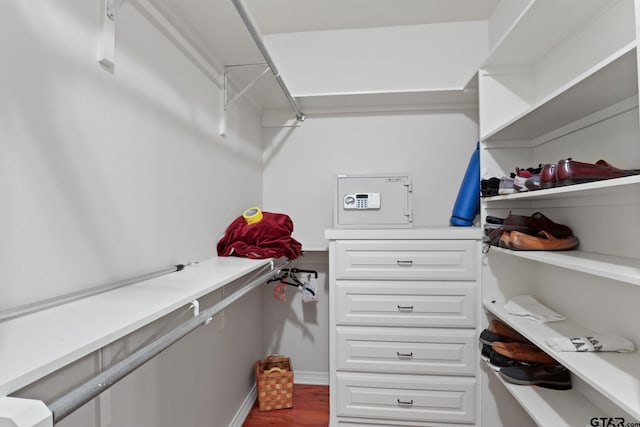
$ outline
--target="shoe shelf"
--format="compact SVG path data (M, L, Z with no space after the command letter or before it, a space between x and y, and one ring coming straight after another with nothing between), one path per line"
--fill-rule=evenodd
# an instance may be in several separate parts
M520 200L542 200L565 199L572 196L594 196L602 194L606 194L610 195L614 193L634 192L640 189L640 175L631 176L598 181L539 190L487 197L481 199L483 203L488 204L499 201Z
M554 390L541 387L512 384L503 380L499 373L488 367L486 368L492 371L498 379L539 426L569 427L582 426L588 426L590 420L594 417L606 417L604 413L575 389L567 390Z
M551 356L590 386L624 410L636 419L640 419L640 364L637 353L594 352L557 352L551 349L546 343L546 339L550 337L561 336L569 337L573 336L592 335L593 331L588 330L582 326L567 320L542 324L509 314L504 308L504 303L489 301L483 301L484 309L519 332L540 348ZM538 397L526 393L518 389L519 399L523 399L525 408L531 408ZM563 415L567 409L561 409ZM540 425L557 425L548 423Z
M542 1L536 0L529 3L514 23L492 49L484 63L485 67L520 65L526 65L531 64L550 50L605 7L613 1L609 0L582 0Z
M638 94L636 51L636 40L626 45L560 88L534 103L528 108L496 128L481 136L482 140L490 143L496 141L520 141L524 144L531 143L535 146L537 138L568 125Z
M560 251L515 251L498 247L491 246L490 251L514 256L596 276L602 277L627 283L640 286L640 260L636 259L595 253L578 250Z

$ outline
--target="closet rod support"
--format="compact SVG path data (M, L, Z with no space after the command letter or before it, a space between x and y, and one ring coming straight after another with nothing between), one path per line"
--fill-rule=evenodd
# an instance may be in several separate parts
M126 1L127 0L106 0L107 2L106 9L106 13L107 17L111 20L115 20L120 9Z
M225 110L234 102L242 96L270 70L269 66L265 64L262 64L265 68L259 75L250 82L234 96L230 99L228 99L228 74L229 68L232 68L234 66L225 66L224 76L225 80L224 88L225 92L224 96L227 100L224 105Z

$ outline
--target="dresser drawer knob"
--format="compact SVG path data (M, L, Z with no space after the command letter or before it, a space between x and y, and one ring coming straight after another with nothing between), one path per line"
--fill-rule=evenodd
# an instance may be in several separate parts
M413 399L412 399L409 401L403 401L399 399L397 399L398 405L407 406L412 406L413 404Z
M397 357L400 358L412 358L413 354L412 352L408 353L403 353L397 352Z
M411 266L413 263L413 261L411 260L397 260L397 265L402 266Z
M403 306L397 305L398 310L400 311L404 311L409 312L413 311L414 307L412 306Z

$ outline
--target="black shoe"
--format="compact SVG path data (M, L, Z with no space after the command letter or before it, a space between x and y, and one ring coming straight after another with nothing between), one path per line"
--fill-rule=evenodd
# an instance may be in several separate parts
M496 196L498 194L500 179L496 177L493 177L489 179L481 179L481 196L484 197Z
M502 342L512 342L514 341L506 337L499 335L489 331L487 328L480 333L479 340L482 344L490 344L497 341Z
M500 370L501 377L508 382L521 385L535 385L546 388L560 390L566 390L571 389L571 377L569 371L564 367L560 365L539 365L540 366L505 367Z
M540 366L536 364L524 362L509 358L494 351L490 351L489 356L488 362L490 368L496 371L500 371L502 368L511 367L525 367Z

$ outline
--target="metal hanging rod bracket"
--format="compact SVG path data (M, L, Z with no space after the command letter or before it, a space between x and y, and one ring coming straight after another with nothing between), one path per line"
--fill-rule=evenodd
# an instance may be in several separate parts
M109 19L114 20L115 20L120 9L126 1L127 0L106 0L107 5L106 8L106 14Z
M242 96L256 83L269 72L270 68L268 64L264 63L259 63L257 64L245 64L226 66L224 67L223 84L223 95L222 99L223 103L222 107L220 123L220 135L226 135L227 119L227 112L230 105ZM252 67L264 67L263 71L243 88L238 91L233 97L229 98L230 87L229 78L229 74L230 70L241 68L249 68Z
M120 10L126 1L127 0L101 0L101 28L98 46L97 59L99 63L106 67L110 68L114 67L115 49L115 21Z
M196 299L192 301L190 309L191 308L192 308L194 312L194 317L196 317L199 315L200 311L200 305L198 300Z

